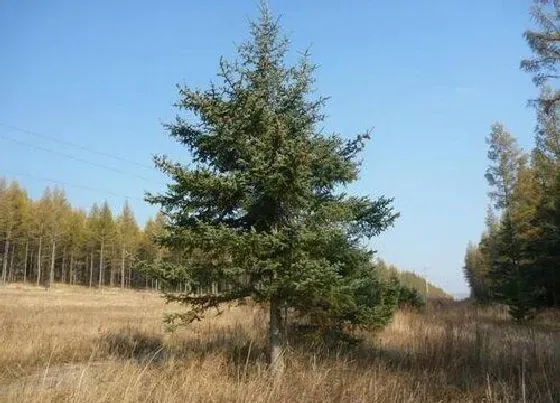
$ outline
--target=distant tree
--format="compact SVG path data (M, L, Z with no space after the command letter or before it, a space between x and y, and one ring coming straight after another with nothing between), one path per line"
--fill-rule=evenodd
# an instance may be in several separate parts
M163 213L159 211L154 218L147 221L144 230L144 235L141 248L140 259L141 262L151 264L147 267L158 268L170 255L169 248L162 244L161 240L168 236L169 234L166 228L167 222ZM145 276L146 288L148 288L148 276L153 283L152 287L158 289L158 278L174 285L181 283L185 280L185 276L181 276L179 272L173 270L169 273L165 273L166 277L165 279L160 276L155 274L162 274L158 269L156 272L143 270ZM193 291L195 286L200 286L200 281L191 283ZM183 255L181 260L186 264L187 256ZM170 269L174 266L166 266Z
M147 256L152 261L168 259L171 255L167 249L155 244L153 240L165 232L165 219L162 213L158 213L154 219L149 219L146 227L147 233L139 229L130 205L126 202L120 215L114 221L110 208L106 203L100 207L94 203L89 214L82 210L73 208L66 198L63 189L46 187L40 200L32 201L23 187L15 181L7 182L5 178L0 177L0 285L7 282L21 280L26 283L33 276L37 286L43 282L48 287L56 281L78 284L93 285L94 266L99 270L94 274L102 274L95 279L102 285L105 281L104 268L110 265L112 281L116 278L120 267L121 287L126 281L126 270L128 270L128 285L132 287L145 287L145 280L138 272L134 278L131 271L132 263Z
M471 290L471 298L477 302L486 304L492 302L494 298L493 293L494 285L491 273L492 264L497 260L498 252L496 242L497 236L500 226L499 221L496 217L492 205L488 205L486 220L486 231L482 234L480 242L476 245L469 243L465 254L464 265L464 274Z
M480 247L469 242L465 253L464 264L464 274L471 291L471 298L478 302L483 303L490 302L490 287L488 286L489 264Z
M70 256L68 275L69 284L75 284L77 275L76 269L78 261L84 258L83 253L87 243L87 215L85 211L79 210L73 210L67 223L68 229L68 245Z
M98 276L98 287L102 288L105 283L106 248L109 241L113 240L115 235L115 222L114 222L111 210L107 202L104 202L100 209L97 205L93 206L90 213L90 235L97 244L99 249ZM93 254L92 252L90 265L93 265Z
M135 253L139 239L139 229L135 219L134 214L127 201L124 205L122 212L117 219L117 238L120 249L121 261L120 284L121 289L125 287L126 281L127 256Z
M382 259L377 258L373 263L376 270L382 280L394 283L396 280L400 286L408 289L411 294L418 295L421 299L425 299L426 297L435 298L453 298L450 294L446 293L443 289L433 284L424 277L410 271L400 269L394 265L389 265ZM428 292L428 296L426 296L426 291ZM406 294L403 290L403 295Z
M379 324L391 315L396 299L388 296L381 287L370 262L372 254L361 246L361 238L375 236L393 224L396 216L391 207L391 200L384 198L352 197L336 191L357 179L359 170L358 157L369 134L345 142L339 135L323 136L318 126L323 119L321 111L325 98L312 99L313 67L305 54L296 67L287 66L286 55L288 42L280 36L278 23L264 6L259 22L252 24L252 40L238 48L239 61L232 63L220 60L220 85L212 84L208 90L195 90L179 86L180 99L177 106L195 119L179 118L168 126L171 136L192 151L193 165L186 166L158 156L154 162L173 180L166 193L147 197L149 201L161 206L168 219L167 233L157 240L159 244L187 257L188 265L171 264L165 261L153 268L154 273L167 281L186 281L192 286L201 283L228 283L218 294L167 294L168 300L186 303L192 308L187 312L170 316L168 320L188 322L201 318L207 309L225 302L249 296L269 304L270 361L274 369L282 368L281 308L289 306L322 322L339 323L345 321L363 325Z
M425 305L426 298L422 296L416 288L411 288L404 285L398 280L395 276L389 284L394 287L398 290L398 306L402 308L402 307L413 308L419 308Z
M21 264L21 272L23 283L27 282L27 276L29 263L31 259L29 259L29 253L33 245L33 226L34 204L25 191L22 202L22 219L18 231L18 236L23 247L23 254Z
M55 260L57 248L57 243L63 235L65 228L65 221L70 210L70 205L66 198L63 190L56 188L46 196L50 198L44 201L47 203L47 208L46 233L51 243L51 256L49 278L48 286L51 287L53 285L55 278Z
M48 186L44 191L40 200L35 204L34 213L34 235L38 241L36 261L36 285L39 286L42 280L43 273L42 269L44 245L44 238L45 238L50 208L51 191Z
M15 251L15 242L14 238L19 235L19 231L25 218L26 212L27 195L23 189L15 182L13 182L6 187L4 184L0 190L0 232L4 245L0 283L5 284L9 278L8 265L11 250L12 262ZM10 263L10 273L13 265L14 264Z

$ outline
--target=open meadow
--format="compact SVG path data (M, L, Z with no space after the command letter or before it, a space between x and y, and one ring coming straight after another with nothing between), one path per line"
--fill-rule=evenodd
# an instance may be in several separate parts
M363 343L357 346L324 347L313 343L313 338L293 343L286 353L286 371L275 381L266 368L266 316L261 308L249 305L224 307L221 314L170 334L162 326L162 312L176 307L164 305L161 298L153 293L60 287L51 290L13 285L0 290L0 402L175 402L214 402L231 401L254 402L517 402L560 402L560 333L552 318L539 318L539 324L529 326L509 324L505 311L499 308L481 309L459 303L430 307L428 313L399 312L388 327L376 334L365 334Z

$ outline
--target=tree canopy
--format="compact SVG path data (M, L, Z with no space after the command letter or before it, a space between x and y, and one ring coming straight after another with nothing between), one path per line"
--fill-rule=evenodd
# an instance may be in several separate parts
M521 68L533 74L533 80L541 90L541 95L534 104L537 115L537 125L535 133L535 146L529 154L521 150L513 136L500 123L493 126L487 140L489 147L488 155L490 162L486 175L491 190L489 194L493 203L488 214L487 227L478 245L470 244L466 250L464 272L470 286L472 297L481 302L499 301L509 305L512 316L517 319L531 318L537 310L544 307L560 306L560 124L558 117L560 113L559 92L554 86L557 82L560 59L558 45L560 34L558 23L560 19L560 1L536 0L532 9L532 13L538 28L524 33L534 57L521 62Z

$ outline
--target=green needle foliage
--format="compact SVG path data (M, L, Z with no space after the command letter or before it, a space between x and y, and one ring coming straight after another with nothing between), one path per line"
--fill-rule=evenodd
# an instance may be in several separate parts
M491 189L490 196L493 202L487 219L487 228L478 245L469 245L466 253L464 271L471 288L472 297L479 302L500 302L509 305L511 316L517 320L531 319L541 308L560 307L560 93L557 87L560 58L559 40L560 36L560 0L535 0L531 11L537 26L524 34L534 56L521 62L522 69L533 74L533 80L541 90L540 97L532 103L536 108L537 125L535 135L535 145L530 153L524 153L517 144L515 138L500 125L494 125L488 138L490 166L485 174Z
M375 325L387 321L396 305L397 294L382 287L370 262L373 254L360 244L364 238L374 237L392 225L398 215L393 211L391 199L350 196L339 191L358 178L360 153L370 132L345 142L339 135L323 135L318 127L324 117L321 111L326 99L312 97L314 67L305 52L293 67L286 63L288 41L279 33L279 25L265 6L258 21L251 24L251 40L238 47L238 61L220 60L217 82L204 91L178 85L180 98L176 105L182 113L167 128L174 139L188 148L192 156L192 163L187 165L172 161L164 156L155 156L155 164L173 180L165 193L147 195L148 201L160 205L167 218L166 233L158 238L159 245L173 252L174 258L150 266L151 273L170 284L185 283L189 285L185 293L168 293L167 299L187 304L190 308L187 312L170 316L169 322L189 322L201 318L207 310L222 303L248 297L271 305L271 339L275 334L281 307L290 307L323 323L338 323L345 321L361 325ZM198 288L211 286L216 293L194 293Z

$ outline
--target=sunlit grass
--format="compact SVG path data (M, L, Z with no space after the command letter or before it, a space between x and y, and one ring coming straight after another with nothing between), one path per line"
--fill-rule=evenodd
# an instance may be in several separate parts
M515 401L554 402L560 398L560 334L550 313L544 325L530 326L509 324L505 310L500 308L484 309L461 304L456 304L430 309L427 313L399 312L389 326L379 334L363 334L365 342L353 347L302 346L293 339L286 354L287 369L281 378L272 378L265 365L266 316L264 311L255 306L223 307L223 313L171 334L164 332L162 324L163 311L177 307L165 306L158 295L146 292L107 290L102 291L63 287L48 292L41 288L11 286L0 290L0 401L19 402L71 401L76 402L170 402L177 401L200 402L238 401L257 402L340 402L511 402Z

